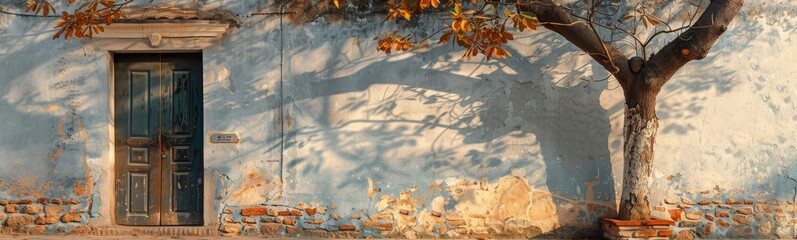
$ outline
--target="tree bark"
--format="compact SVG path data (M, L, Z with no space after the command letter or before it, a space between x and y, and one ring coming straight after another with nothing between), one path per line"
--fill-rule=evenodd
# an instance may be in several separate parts
M656 91L626 92L626 102L624 132L624 162L623 187L621 197L620 209L618 218L622 220L648 220L650 216L648 197L651 185L650 181L654 156L653 152L655 139L658 127L658 120L655 114L655 105Z

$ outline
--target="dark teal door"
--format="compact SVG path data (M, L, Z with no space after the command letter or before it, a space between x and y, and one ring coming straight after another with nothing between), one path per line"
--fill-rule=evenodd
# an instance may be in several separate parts
M118 224L127 225L202 225L202 172L203 168L202 113L202 74L200 53L182 54L114 54L115 155L116 191L115 217Z

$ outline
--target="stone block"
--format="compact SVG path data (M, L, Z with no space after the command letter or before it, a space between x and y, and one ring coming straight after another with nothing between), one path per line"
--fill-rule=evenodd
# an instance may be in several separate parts
M677 233L673 240L691 240L695 239L695 235L693 231L689 230L683 230Z
M239 233L241 229L241 228L240 224L223 224L218 230L224 233Z
M352 231L356 230L356 226L349 224L343 224L338 226L341 231Z
M716 211L715 214L716 217L726 218L730 216L728 212L720 211Z
M770 206L768 205L761 204L757 204L756 206L755 204L755 212L759 213L763 213L770 212L771 210Z
M668 211L670 216L673 221L680 221L683 210L679 209L671 209L669 210Z
M749 215L753 213L753 209L749 207L744 207L736 210L737 213L745 215Z
M709 221L714 221L715 218L716 217L707 213L704 217Z
M44 207L44 211L45 215L50 216L60 216L60 212L64 210L65 208L65 206L61 205L47 205Z
M63 200L61 199L50 199L49 203L52 204L62 204L63 202Z
M687 228L696 227L700 225L700 221L681 221L678 226Z
M707 200L702 200L697 203L700 205L707 205L711 204L711 202Z
M750 237L754 234L753 233L751 226L744 224L736 226L731 230L731 237Z
M35 224L40 225L45 225L54 224L58 222L59 218L59 216L55 215L53 216L41 216L37 217L34 221Z
M302 211L298 210L291 210L290 213L291 216L303 216L303 215Z
M741 224L744 224L748 222L748 217L744 215L734 215L732 219L734 221Z
M726 202L727 204L736 205L741 204L742 202L736 199L734 199L730 198L732 199L727 199Z
M784 222L788 221L788 215L784 214L778 214L774 215L775 220L778 222Z
M287 234L293 234L299 232L299 228L292 226L286 226L286 230L285 228Z
M18 205L14 204L10 204L6 205L4 210L6 214L7 213L17 213L19 212L19 208Z
M458 220L448 220L448 224L452 225L453 226L462 226L466 224L465 220L461 219L456 219Z
M71 213L64 213L66 214L62 215L61 220L63 223L76 222L81 222L81 215L77 213L69 212Z
M278 232L282 229L282 225L276 224L265 224L261 227L262 233L267 234L273 234Z
M257 216L266 215L267 213L267 208L263 207L248 207L250 208L245 208L241 209L241 215L246 216Z
M241 221L244 223L250 224L254 224L257 223L256 219L251 217L243 217Z
M714 233L714 223L712 222L708 222L704 224L700 230L699 233L703 238L708 238L708 236Z
M291 218L284 218L282 222L283 224L288 225L295 225L297 221L295 219Z
M702 218L703 214L702 212L696 211L695 212L691 212L686 214L686 218L690 220L700 220Z
M6 220L3 225L9 227L18 229L25 225L32 224L34 220L33 216L27 215L15 215L13 216L9 216Z
M64 202L67 204L79 204L80 202L81 201L71 198L67 200Z
M24 207L25 214L26 213L32 215L34 215L42 212L42 207L39 205L33 204L29 204Z
M717 226L724 228L726 228L730 226L730 224L721 219L720 219L716 221Z
M87 234L91 233L92 230L91 227L87 226L76 226L72 231L72 233L77 234Z
M253 224L247 224L243 226L243 233L258 233L260 232L257 226Z
M307 214L309 216L314 216L316 213L316 209L314 208L305 208L304 210Z
M46 226L36 225L28 225L24 227L26 233L27 232L28 234L37 235L42 235L46 233L47 228Z
M35 202L31 199L17 199L19 200L14 200L8 202L11 204L29 204Z
M768 221L764 223L763 223L758 226L758 231L760 235L769 235L772 233L773 225L772 221Z
M663 230L658 230L658 236L661 237L666 237L672 235L673 231L672 229L667 229Z
M636 237L644 238L649 237L653 237L658 236L658 232L657 230L649 229L642 229L644 230L639 230L634 232L633 236Z
M49 203L49 199L45 198L38 198L37 201L38 203L43 204L47 204Z

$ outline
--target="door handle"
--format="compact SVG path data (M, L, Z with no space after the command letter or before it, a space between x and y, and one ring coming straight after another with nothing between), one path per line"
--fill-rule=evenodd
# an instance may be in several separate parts
M164 159L168 158L167 157L167 155L165 152L161 154L161 158Z

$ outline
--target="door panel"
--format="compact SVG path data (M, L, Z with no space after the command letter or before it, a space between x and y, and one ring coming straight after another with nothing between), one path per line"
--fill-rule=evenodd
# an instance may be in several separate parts
M163 72L163 110L162 114L164 137L169 149L169 156L164 161L162 172L164 178L162 194L162 225L172 225L201 224L202 218L202 145L202 110L201 93L202 84L201 55L197 54L172 54L163 56L162 62Z
M202 220L202 117L201 86L202 81L201 54L116 54L115 59L115 87L116 165L116 223L124 225L202 225Z
M159 101L158 90L160 79L160 55L134 55L118 56L115 60L115 100L116 154L116 211L117 223L128 225L160 225L160 197L157 193L160 189L160 161L158 161L157 136L158 129L156 116L159 111Z

